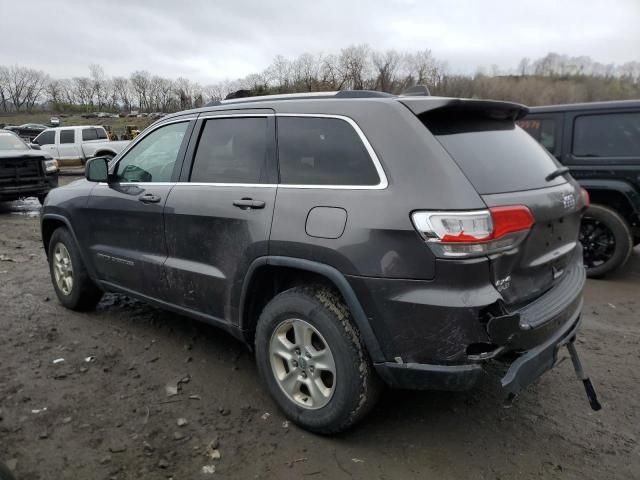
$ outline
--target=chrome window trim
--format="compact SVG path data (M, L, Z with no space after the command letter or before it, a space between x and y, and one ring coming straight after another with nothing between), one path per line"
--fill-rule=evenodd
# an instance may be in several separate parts
M264 118L273 117L277 115L273 113L268 113L264 113L244 114L227 114L223 113L220 115L210 115L206 114L203 116L198 117L199 120L204 119L231 118L240 117L252 117L259 118L266 117ZM223 112L225 111L220 111Z
M279 187L291 189L318 189L341 190L380 190L388 188L388 181L381 163L373 148L364 133L356 122L351 118L343 115L331 114L290 113L277 113L276 117L295 117L318 118L330 118L343 120L349 124L355 131L366 149L379 177L379 183L376 185L328 185L320 184L316 185L294 184L279 184Z
M380 182L376 185L331 185L319 184L315 185L295 184L287 184L283 183L275 184L239 183L195 182L123 182L118 184L123 186L140 185L180 185L228 187L274 188L299 189L351 190L382 190L388 188L388 182L386 174L378 157L364 133L357 123L351 118L343 115L333 114L298 113L269 113L225 114L219 115L209 115L185 118L164 122L138 136L135 142L122 151L120 156L116 157L118 163L138 141L159 128L166 125L193 120L242 117L295 117L318 118L330 118L342 120L349 124L354 130L363 144L377 172ZM98 185L107 185L105 182Z

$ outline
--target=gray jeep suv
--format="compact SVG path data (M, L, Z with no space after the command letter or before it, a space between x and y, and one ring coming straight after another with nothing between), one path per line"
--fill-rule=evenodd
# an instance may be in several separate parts
M86 178L50 192L42 212L42 236L57 297L64 306L78 310L94 308L104 291L120 292L220 327L254 348L258 370L274 400L290 419L310 430L322 433L340 432L360 419L374 404L380 385L403 388L463 390L489 379L512 396L554 365L559 347L573 344L580 317L585 276L578 233L586 198L577 184L539 144L513 122L528 112L525 106L506 102L392 95L363 91L236 99L168 116L147 128L130 146L111 161L100 157L87 162Z

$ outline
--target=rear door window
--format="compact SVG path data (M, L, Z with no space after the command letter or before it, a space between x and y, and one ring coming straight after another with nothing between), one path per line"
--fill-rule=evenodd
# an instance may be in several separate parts
M469 113L442 111L423 115L421 119L427 128L432 132L480 194L504 193L542 188L567 183L562 175L548 182L544 178L559 167L553 156L546 151L529 135L511 120L505 119L493 119Z
M206 120L199 139L190 178L190 182L240 184L256 184L269 183L270 176L268 169L273 152L273 127L266 117L244 117L240 118L222 118Z
M60 133L60 144L73 144L75 139L75 131L73 130L61 130Z
M640 112L629 112L627 113L617 113L579 116L575 119L573 145L572 154L577 157L640 157Z
M380 178L370 155L358 134L348 122L338 118L292 117L278 117L278 148L280 179L281 184L298 185L374 186L380 184Z
M98 136L95 128L87 128L82 130L82 137L83 141L97 140Z

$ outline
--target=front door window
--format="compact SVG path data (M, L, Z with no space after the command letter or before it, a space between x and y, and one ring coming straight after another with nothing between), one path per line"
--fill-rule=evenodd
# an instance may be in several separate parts
M139 141L122 159L118 164L116 172L116 181L141 183L154 182L170 182L179 151L188 127L188 121L165 125L152 132Z

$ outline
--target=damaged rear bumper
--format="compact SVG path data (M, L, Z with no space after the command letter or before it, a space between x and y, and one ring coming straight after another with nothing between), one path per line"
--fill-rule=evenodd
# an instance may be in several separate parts
M542 296L515 310L509 311L503 308L485 312L484 322L478 321L478 308L466 308L434 310L433 306L420 306L417 301L427 297L430 303L433 299L428 297L429 288L419 289L412 285L411 301L405 315L395 316L392 326L400 319L413 325L411 343L389 343L394 349L386 361L375 364L377 372L389 386L399 388L445 390L467 390L482 382L496 385L507 394L515 394L554 366L559 349L575 339L583 304L583 290L585 282L585 272L580 262L574 262L560 282ZM430 357L418 355L423 351L438 353L449 347L451 352L460 352L447 358L436 355ZM464 348L474 342L486 342L487 350L478 354ZM386 300L385 304L396 306L398 298L404 301L407 297L391 290L392 300ZM426 328L432 326L434 318L443 320L434 331ZM421 324L429 335L419 336ZM397 340L399 336L391 335L390 340ZM406 345L417 347L411 351ZM424 314L416 317L414 311ZM429 320L420 322L421 317ZM435 350L432 345L440 348Z
M530 384L555 365L559 349L574 340L580 323L580 308L554 335L541 344L521 354L510 364L503 364L498 360L491 360L487 362L463 365L431 365L427 364L387 362L375 365L377 372L388 385L395 388L460 391L469 389L480 383L497 383L506 394L514 394ZM494 371L494 366L507 367L506 373L500 379Z

